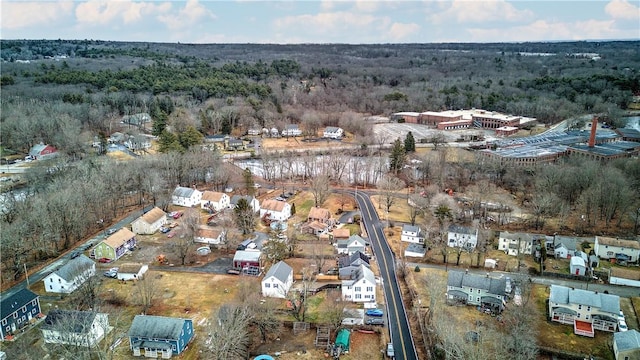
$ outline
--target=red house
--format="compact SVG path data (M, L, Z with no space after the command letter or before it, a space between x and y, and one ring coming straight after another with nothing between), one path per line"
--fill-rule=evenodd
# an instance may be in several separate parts
M57 149L50 145L46 145L42 143L34 145L29 152L29 156L34 160L43 160L47 159L52 158L58 155Z

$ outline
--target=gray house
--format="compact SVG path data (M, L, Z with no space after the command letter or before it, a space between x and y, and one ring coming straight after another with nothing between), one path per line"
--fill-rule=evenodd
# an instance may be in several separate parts
M366 246L366 242L363 238L358 235L352 235L347 239L343 240L343 239L337 240L336 245L338 254L346 254L351 255L357 251L364 253Z
M640 359L640 333L634 329L624 332L617 332L613 334L613 345L614 355L616 360L623 360Z
M281 298L285 298L289 290L293 283L293 268L283 261L280 261L273 265L266 274L262 282L262 292L263 296Z
M480 275L459 271L448 271L447 292L446 296L449 303L463 303L471 305L479 305L493 312L498 312L502 311L505 305L506 295L506 278L496 278L485 275Z

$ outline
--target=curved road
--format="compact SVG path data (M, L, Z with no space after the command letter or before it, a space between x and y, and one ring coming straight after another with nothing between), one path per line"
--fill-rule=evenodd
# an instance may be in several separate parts
M384 227L379 218L374 206L370 200L368 194L361 192L345 191L355 197L361 213L362 220L378 264L383 282L383 286L386 302L390 336L395 350L395 359L410 360L417 360L418 358L414 342L412 337L407 315L399 287L397 283L395 257L388 244L384 232Z

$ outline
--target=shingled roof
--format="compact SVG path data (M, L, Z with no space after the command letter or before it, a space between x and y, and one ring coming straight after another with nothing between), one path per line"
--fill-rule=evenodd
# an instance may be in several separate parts
M108 237L104 242L106 244L115 249L122 245L127 241L135 237L135 234L126 228L122 228L115 233Z
M328 209L317 207L312 207L309 212L308 217L308 218L315 219L330 219L331 215Z
M480 275L458 271L453 271L449 271L447 285L459 288L467 287L475 289L482 289L487 291L488 293L496 295L505 295L506 285L506 278L494 278L487 275Z
M128 334L129 336L153 339L158 339L179 340L184 324L188 319L143 315L136 315L132 323Z
M32 301L38 298L38 295L34 293L28 289L24 288L12 295L8 297L4 297L0 303L0 319L4 319L18 309L22 307Z
M190 198L196 190L192 188L187 187L183 187L177 186L173 193L173 196L185 198Z
M61 278L69 282L74 280L77 276L83 273L88 269L95 266L95 262L83 254L71 260L57 270L53 272Z
M204 191L202 195L202 200L206 201L215 202L220 202L222 198L225 194L223 193L211 191Z
M44 330L49 330L69 332L80 334L88 332L91 328L91 326L96 316L96 312L90 311L80 311L72 310L52 309L47 315L41 328Z
M618 314L620 307L620 300L619 296L615 295L600 293L581 289L577 289L556 285L551 285L549 301L560 304L572 304L589 306L594 307L606 312L614 314Z
M283 283L287 283L286 282L289 276L293 271L292 267L287 264L283 261L279 261L279 262L273 265L265 275L265 279L268 279L270 277L274 277L279 280Z
M140 217L140 218L148 224L152 224L154 223L161 218L166 216L166 213L158 207L155 207L149 211Z
M270 200L266 200L262 203L261 208L268 211L273 211L282 212L285 207L286 202L272 199L268 199Z

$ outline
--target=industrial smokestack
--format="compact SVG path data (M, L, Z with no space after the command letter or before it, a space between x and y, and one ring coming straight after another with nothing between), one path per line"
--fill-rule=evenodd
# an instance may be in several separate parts
M592 148L595 146L595 139L598 122L598 119L595 115L592 120L591 132L590 135L588 143L588 146Z

